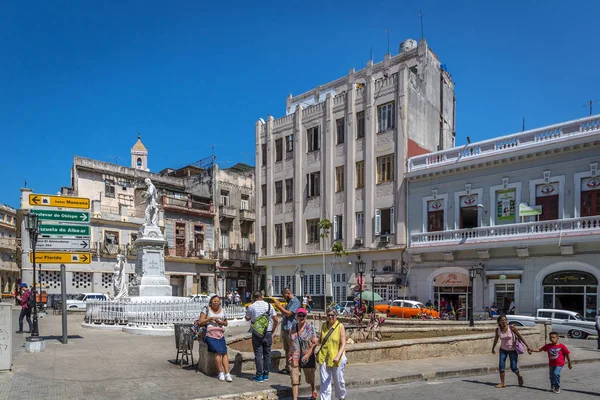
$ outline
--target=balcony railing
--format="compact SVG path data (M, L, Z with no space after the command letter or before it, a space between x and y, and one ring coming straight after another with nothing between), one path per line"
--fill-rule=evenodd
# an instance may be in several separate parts
M0 238L0 247L5 248L11 249L15 249L17 245L17 239L15 238Z
M247 250L235 249L218 249L218 256L220 260L243 261L249 261L249 253Z
M176 198L165 195L163 195L162 200L162 204L164 208L175 208L179 210L184 210L193 212L198 213L206 213L214 214L214 209L213 204L209 203L205 203L194 201L189 199L181 198Z
M554 237L560 234L567 236L574 234L600 234L600 216L576 218L547 221L540 221L512 224L447 231L442 231L422 233L411 235L412 243L414 247L438 244L443 245L463 242L470 243L474 242L491 241L497 239L505 238L518 240L523 239L538 239L548 237Z
M124 245L109 244L102 242L92 242L90 251L94 254L101 256L108 257L115 257L118 253L123 254L127 256L136 256L136 251L132 244Z
M240 211L240 220L251 221L255 221L256 219L256 214L255 210L251 210L243 209L241 210Z
M232 219L236 217L236 209L234 206L220 205L219 207L220 217L226 218L230 218Z
M520 149L539 146L551 141L559 141L579 135L587 135L600 132L600 117L598 115L554 125L493 139L475 143L410 158L408 164L408 171L411 172L455 163L461 161L482 156L490 156L496 154L501 154Z

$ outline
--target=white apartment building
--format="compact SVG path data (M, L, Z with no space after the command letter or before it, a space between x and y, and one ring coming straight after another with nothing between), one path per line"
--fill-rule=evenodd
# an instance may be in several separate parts
M529 313L538 308L555 308L576 311L588 318L593 318L598 307L600 267L600 117L598 115L409 158L407 171L409 251L410 255L409 296L424 302L430 300L439 304L444 300L468 306L469 297L473 295L475 313L485 313L485 308L495 304L505 311L513 298L518 313ZM469 272L472 268L476 271L471 285Z
M416 42L410 39L403 42L397 55L386 55L383 61L374 65L371 60L363 70L350 70L348 75L287 100L286 116L276 119L269 117L256 123L256 157L257 225L260 229L260 263L266 267L266 293L277 294L288 285L297 294L312 295L316 307L323 307L323 294L339 302L352 295L357 282L353 263L359 256L365 263L368 277L372 268L376 273L374 290L386 298L395 298L403 286L403 255L406 245L405 229L406 191L404 178L407 157L454 146L455 100L453 82L425 41ZM332 225L328 238L322 240L318 223L324 219L330 220ZM341 242L349 255L335 258L331 250L333 242ZM366 287L370 288L371 278L366 278Z
M16 227L17 215L15 209L7 205L0 204L0 294L4 297L10 297L15 291L17 282L20 276L20 272L17 264L18 254Z

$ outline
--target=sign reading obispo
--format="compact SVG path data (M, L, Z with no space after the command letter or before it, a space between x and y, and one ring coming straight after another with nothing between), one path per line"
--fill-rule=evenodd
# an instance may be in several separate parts
M71 264L91 264L91 253L80 253L58 252L36 252L35 263L50 264L70 263ZM32 253L29 254L30 262L34 262Z
M86 209L90 209L90 199L86 198L71 197L63 196L57 196L38 194L29 194L29 203L31 206L52 207L69 208Z
M49 210L32 209L31 212L37 215L40 220L57 221L61 222L84 223L90 223L90 213L86 211L71 211Z

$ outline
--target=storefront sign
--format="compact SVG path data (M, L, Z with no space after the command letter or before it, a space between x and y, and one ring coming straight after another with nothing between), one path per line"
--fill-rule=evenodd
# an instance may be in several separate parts
M241 279L237 281L237 286L240 287L246 287L246 280L241 280Z
M600 190L600 177L593 177L589 178L586 178L582 179L581 184L581 190L583 191Z
M497 198L497 212L496 219L499 221L514 221L515 217L516 201L516 189L511 189L509 190L501 190L496 192Z
M477 195L469 195L465 196L460 197L460 204L461 208L470 207L474 207L477 205L478 197Z
M530 206L525 203L520 203L519 208L519 216L521 217L534 216L541 215L542 213L542 207L540 206Z
M464 287L469 286L469 278L467 274L453 273L446 273L439 275L435 278L434 287Z

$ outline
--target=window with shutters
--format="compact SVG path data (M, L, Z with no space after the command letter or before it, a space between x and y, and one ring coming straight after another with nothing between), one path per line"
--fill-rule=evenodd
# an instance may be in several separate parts
M395 225L394 208L392 207L387 209L376 209L375 216L375 235L386 235L395 233L394 230Z
M276 181L275 184L275 204L277 204L282 203L283 197L283 182L281 181Z
M261 166L266 166L267 164L267 144L262 144L261 147Z
M356 188L360 188L364 187L365 179L365 166L364 161L360 161L356 163Z
M249 195L244 195L243 193L241 196L241 200L240 209L243 210L249 210Z
M267 231L266 226L261 226L261 248L266 248L267 240Z
M293 222L288 222L290 223L285 223L285 231L286 235L285 244L287 246L292 246L293 244Z
M284 201L288 202L292 202L293 200L293 179L291 178L285 180L286 195L285 196L286 200Z
M221 249L229 249L229 231L227 230L221 230Z
M343 144L345 140L345 129L344 124L345 118L341 118L336 120L336 133L337 139L336 144Z
M320 172L312 172L314 173L307 174L307 197L312 197L319 196L320 194Z
M334 217L333 230L333 239L336 240L343 240L343 215L335 215Z
M293 134L286 136L286 153L290 153L293 152L293 146L294 138Z
M319 241L319 229L318 227L319 219L310 219L306 221L307 233L307 243L318 243Z
M356 215L356 238L364 238L364 213L362 212L357 212Z
M344 166L338 166L340 167L336 167L336 192L340 192L344 190Z
M275 142L275 162L277 162L282 161L283 157L283 139L276 139Z
M261 202L262 206L266 206L267 202L267 188L266 184L262 184L264 185L261 185Z
M383 156L377 158L377 184L385 183L388 182L392 182L394 178L393 170L394 162L394 154Z
M589 177L581 180L581 217L600 215L600 177Z
M275 227L275 247L280 248L278 247L282 247L283 243L283 228L282 224L276 224Z
M552 183L547 183L536 186L536 205L541 206L542 208L542 214L538 216L539 221L554 220L558 219L559 213L559 182L554 182Z
M319 126L316 126L311 128L307 129L307 152L309 152L316 151L320 149Z
M385 104L378 107L378 132L384 132L391 129L395 128L395 102L392 102Z
M363 138L365 135L365 115L364 111L356 114L357 126L357 139Z

